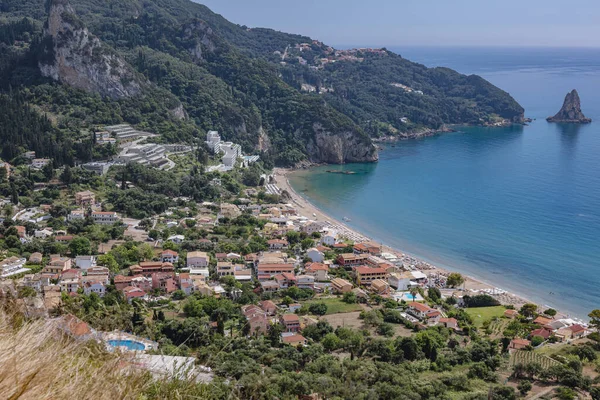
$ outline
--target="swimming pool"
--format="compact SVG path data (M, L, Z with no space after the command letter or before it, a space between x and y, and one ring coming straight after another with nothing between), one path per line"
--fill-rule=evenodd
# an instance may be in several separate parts
M146 346L142 343L136 341L130 340L108 340L108 344L112 347L124 347L129 350L134 351L142 351L146 349Z

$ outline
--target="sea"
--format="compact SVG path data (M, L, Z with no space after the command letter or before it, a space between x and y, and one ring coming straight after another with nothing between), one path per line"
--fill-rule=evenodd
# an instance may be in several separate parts
M460 127L456 132L415 140L402 141L382 149L379 163L319 167L291 174L290 181L295 190L325 212L337 219L348 218L350 226L375 240L442 267L460 272L576 317L585 318L592 309L600 308L600 49L568 48L460 48L404 47L390 49L408 59L430 67L445 66L466 74L478 74L511 94L525 109L525 115L535 120L527 126L513 126L500 128ZM567 92L577 88L581 98L583 113L595 121L589 125L551 124L544 119L558 112ZM326 172L331 169L355 172L347 175Z

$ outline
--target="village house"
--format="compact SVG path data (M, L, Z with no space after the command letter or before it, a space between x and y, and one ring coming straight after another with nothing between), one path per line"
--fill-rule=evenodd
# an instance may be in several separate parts
M41 264L43 259L43 257L42 253L36 252L31 254L28 261L33 264Z
M277 307L274 302L270 300L260 301L260 308L268 315L275 315L277 311Z
M552 335L552 331L543 327L534 330L530 333L530 337L532 337L532 338L536 336L542 337L545 341L546 340Z
M114 278L114 284L116 289L118 290L122 290L127 287L130 286L132 281L133 277L129 276L117 275Z
M224 276L233 276L234 274L234 267L232 263L230 262L218 262L216 268L216 272L218 277L220 278Z
M241 215L241 212L237 205L227 203L223 203L220 208L220 215L223 217L227 218L232 219L236 218Z
M386 281L387 279L387 271L382 268L372 268L365 266L361 266L359 267L355 267L354 271L356 275L356 281L357 285L370 285L374 280L378 279Z
M360 243L356 244L353 246L353 250L355 254L363 254L379 256L381 253L381 247L379 244L372 242L363 242L365 243Z
M63 271L59 282L62 291L69 293L76 293L81 286L81 271L74 269L68 269L70 270Z
M301 309L302 305L299 303L292 303L288 305L288 310L290 313L294 313L299 310Z
M303 346L307 344L307 339L301 335L299 334L291 334L287 335L283 332L281 336L282 342L284 344L294 346L294 347Z
M382 295L388 294L390 289L389 285L385 280L381 279L376 279L371 282L370 288L371 292Z
M86 269L86 275L82 277L83 282L89 281L93 281L102 282L108 284L110 281L109 277L110 273L107 267L98 266Z
M250 328L248 333L251 335L263 335L268 332L269 324L269 320L266 314L262 309L255 305L245 305L241 307L242 314L246 317Z
M152 274L151 279L152 277L152 289L159 289L167 293L171 293L178 289L172 272L157 272Z
M130 286L128 286L122 289L122 290L125 297L128 302L130 302L135 298L143 298L147 295L146 294L142 289L136 287Z
M26 234L26 230L25 226L19 225L15 225L14 227L17 231L17 236L20 238L25 238Z
M347 268L362 265L365 263L368 256L363 254L358 255L353 253L346 253L338 255L336 261L339 265Z
M531 345L530 341L526 339L525 339L516 338L511 340L508 347L509 351L513 350L521 350L526 348Z
M64 271L68 270L72 268L72 259L67 257L63 257L59 255L51 255L48 264L44 268L42 272L52 274L60 274Z
M543 326L547 325L553 321L553 320L554 319L541 316L537 316L533 321L534 324L539 324L537 325Z
M341 294L352 291L352 289L353 285L351 283L344 279L340 278L335 278L331 280L331 285L332 289L335 293L339 293Z
M278 250L287 249L289 246L289 242L288 244L287 240L281 239L272 239L267 241L268 247L269 245L269 250Z
M459 329L458 321L454 318L440 318L439 320L439 324L445 327L450 329L457 330Z
M306 254L309 259L314 262L318 262L321 263L323 262L325 257L323 252L315 248L311 248L309 249L308 249Z
M518 317L519 313L517 310L512 309L508 309L504 311L504 316L508 318L514 319L514 318Z
M278 274L288 273L293 274L294 270L294 264L262 264L261 262L257 268L257 275L259 280L267 280L273 277Z
M261 288L264 293L272 293L276 292L280 290L279 284L276 282L272 280L264 280L266 281L261 281L260 284Z
M54 233L52 229L53 228L45 228L38 230L34 230L34 237L37 238L44 239L49 237L53 235Z
M33 159L31 164L33 168L40 169L44 167L49 164L51 160L47 158L35 158L37 159Z
M75 201L78 206L83 207L89 207L94 205L95 203L95 194L92 192L88 190L84 191L75 193Z
M166 262L174 264L179 260L179 256L178 252L172 250L166 249L168 250L164 250L160 253L160 257L162 261L162 262Z
M412 302L408 304L408 312L420 320L430 324L438 322L441 316L440 311L434 309L425 304L420 303L416 302Z
M388 278L388 282L390 286L396 289L401 291L405 291L412 287L418 286L417 282L414 282L412 274L406 271L399 273L391 273Z
M321 243L326 246L334 246L336 243L337 233L334 231L326 231L322 234L321 239Z
M104 296L106 292L106 287L104 283L100 282L85 282L83 286L84 294L89 295L92 293L96 293L99 297L104 297Z
M206 252L198 251L187 252L187 260L186 265L191 268L196 267L207 268L210 260L208 255Z
M571 326L567 329L571 330L572 334L572 337L575 339L583 337L585 334L586 329L582 326L578 324L576 324Z
M58 235L56 236L55 237L55 241L61 243L67 243L73 240L75 236L71 235Z
M286 289L296 284L296 277L293 273L289 272L285 272L276 275L272 278L278 283L280 289Z
M85 212L82 210L72 210L67 217L67 219L68 221L83 220L85 219Z
M142 275L147 277L151 277L152 273L159 272L174 272L174 266L170 263L158 261L159 262L152 261L147 262L140 262L140 264L131 266L130 269L132 275Z
M282 314L280 317L280 322L283 326L284 328L284 332L298 332L300 329L300 320L297 314Z
M312 221L310 221L308 222L302 226L301 230L309 235L309 236L316 232L320 232L324 224Z
M75 259L75 263L77 267L83 270L88 270L88 269L96 267L96 265L97 261L96 256L90 255L84 255L82 256L77 256Z
M326 264L318 263L313 262L307 265L305 269L305 273L314 277L316 282L320 282L327 281L329 278L328 274L329 268Z
M19 274L25 272L29 272L29 269L25 268L26 260L25 258L21 258L14 256L12 256L7 258L0 262L0 272L2 279L10 276Z
M93 211L91 214L92 219L93 219L96 224L107 225L111 225L119 221L120 220L116 212Z
M300 275L296 276L296 286L301 289L314 289L315 280L314 276L308 275Z

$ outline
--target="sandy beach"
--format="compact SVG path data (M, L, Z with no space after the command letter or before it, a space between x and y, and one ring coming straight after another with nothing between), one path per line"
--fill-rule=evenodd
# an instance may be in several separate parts
M368 237L349 227L342 222L324 213L318 208L294 191L289 182L287 175L293 171L289 169L275 168L274 173L276 185L280 191L287 191L290 195L294 206L297 207L299 214L308 218L319 221L326 221L335 230L341 235L346 237L350 240L357 242L370 240ZM498 288L493 285L463 274L465 278L465 283L463 286L464 294L469 294L484 293L489 294L498 300L501 304L508 305L513 305L517 308L526 303L536 303L525 298ZM391 248L384 245L382 251L394 254L406 265L423 272L432 278L438 276L446 276L451 272L436 266L405 253L398 249ZM539 309L543 311L543 305L538 304Z

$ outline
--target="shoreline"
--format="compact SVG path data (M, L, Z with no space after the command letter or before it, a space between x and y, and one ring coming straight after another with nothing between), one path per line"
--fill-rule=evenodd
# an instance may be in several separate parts
M465 274L457 270L452 270L432 264L418 257L392 247L382 244L382 250L395 255L405 264L428 275L448 276L451 272L460 272L466 280L461 289L466 294L488 294L495 298L503 305L511 305L518 309L525 303L532 303L537 305L540 312L548 307L525 297L500 288L489 282ZM288 175L297 169L274 168L273 173L275 180L275 185L282 191L287 191L291 197L291 201L298 209L300 215L319 221L326 221L340 234L354 241L366 241L372 239L341 221L328 215L295 191L289 182ZM568 315L557 309L557 314L555 318L571 318L578 319L580 318ZM458 287L455 291L462 291Z

